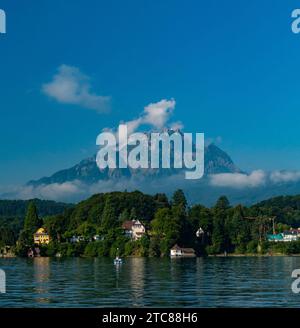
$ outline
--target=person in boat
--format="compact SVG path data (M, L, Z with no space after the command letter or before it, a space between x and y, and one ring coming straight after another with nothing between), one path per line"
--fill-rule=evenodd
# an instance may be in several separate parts
M119 247L117 250L117 254L115 259L114 262L116 264L118 264L122 263L122 259L119 257L118 253L119 251Z

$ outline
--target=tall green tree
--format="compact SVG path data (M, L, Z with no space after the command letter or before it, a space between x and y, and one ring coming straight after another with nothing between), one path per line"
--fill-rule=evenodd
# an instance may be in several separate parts
M102 216L101 226L104 232L114 228L116 225L117 221L117 217L115 208L112 196L110 195L112 194L108 194L106 199L104 208Z
M225 196L221 196L217 201L215 207L213 208L221 210L226 210L230 208L230 203L227 197Z
M37 209L35 204L33 201L29 203L26 214L24 224L24 230L25 230L33 234L38 229L42 226L43 222L38 216Z
M232 246L233 250L240 252L245 252L247 243L251 240L251 233L249 223L249 221L245 218L244 209L240 204L234 208L232 213L227 220L226 224L226 228L229 239Z
M212 215L210 209L207 208L201 205L195 205L190 209L189 214L189 219L193 227L194 232L196 233L196 232L200 227L209 235L211 235L212 231L212 225L213 227L212 220Z
M212 216L210 209L200 205L194 205L189 212L188 219L192 227L192 231L190 235L190 239L194 241L195 249L198 255L206 255L206 247L210 244L211 240L213 227ZM202 235L197 236L196 233L200 227L203 231Z
M169 207L170 206L168 198L164 193L159 193L155 195L154 194L154 199L156 203L156 207L159 208Z
M151 226L153 234L152 239L155 238L156 247L159 239L159 246L160 250L161 251L157 252L165 255L169 254L169 249L175 244L180 242L182 227L179 216L170 209L168 208L159 208L156 213L153 221L152 219ZM151 244L153 245L153 240Z
M172 197L172 201L171 202L173 207L180 206L185 210L186 210L187 206L187 201L184 193L183 190L179 189L180 190L175 191Z
M213 209L213 220L212 243L212 249L214 253L220 253L226 251L228 251L228 247L229 242L228 241L228 237L226 233L225 224L228 209L230 208L230 205L228 200L226 196L221 196L218 200L214 208Z

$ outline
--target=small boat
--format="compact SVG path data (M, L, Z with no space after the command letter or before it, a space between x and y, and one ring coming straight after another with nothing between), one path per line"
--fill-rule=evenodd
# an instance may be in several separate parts
M117 249L117 254L115 259L114 260L114 265L120 265L124 262L123 261L119 256L118 253L119 255L119 249Z
M123 262L123 260L117 256L114 260L114 265L121 265Z

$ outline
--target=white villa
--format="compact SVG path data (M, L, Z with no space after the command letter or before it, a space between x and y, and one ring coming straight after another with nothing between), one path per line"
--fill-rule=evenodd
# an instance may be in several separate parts
M123 230L124 230L126 235L131 238L131 239L136 240L140 239L146 232L145 226L138 220L133 220L131 221L125 221L122 226Z

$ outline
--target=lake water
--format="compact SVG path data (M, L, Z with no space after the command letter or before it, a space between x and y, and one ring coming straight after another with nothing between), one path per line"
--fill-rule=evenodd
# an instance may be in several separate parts
M134 258L126 259L123 265L117 269L113 264L113 260L107 258L85 259L76 258L62 259L37 258L33 259L0 259L0 268L6 272L7 288L7 294L0 294L0 307L300 307L300 294L293 294L291 290L292 279L291 274L294 269L300 269L300 257L238 257L236 258L206 258L156 259Z

